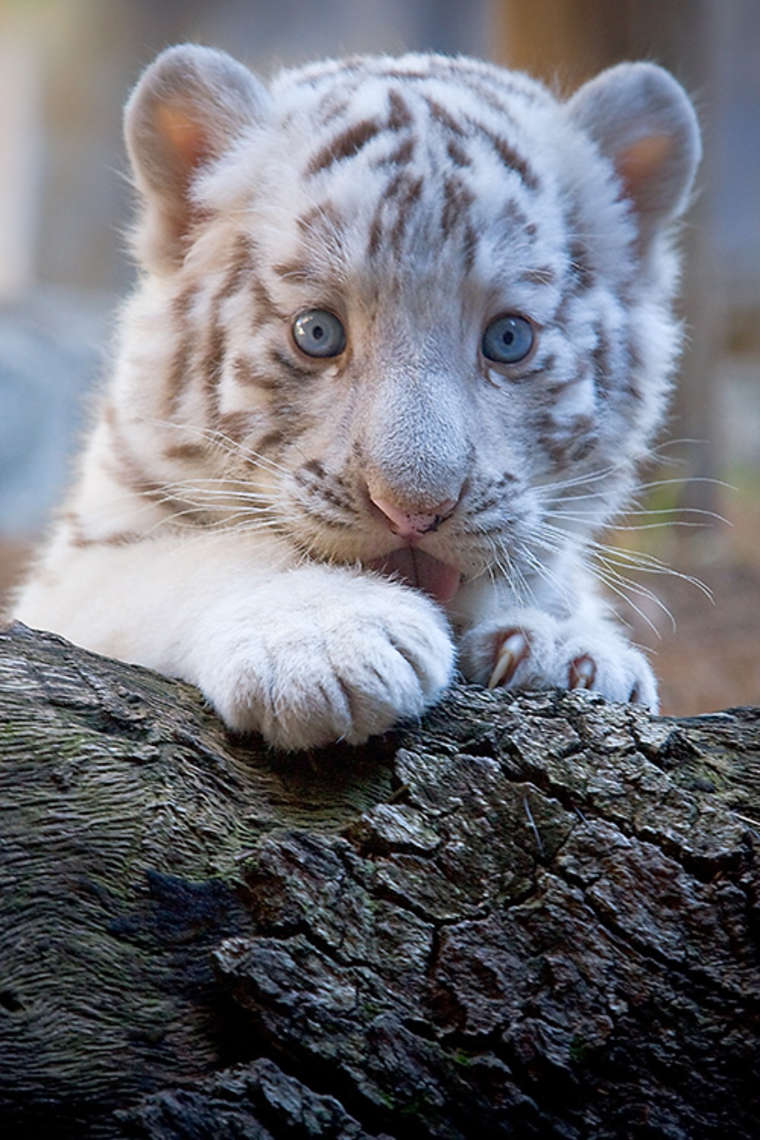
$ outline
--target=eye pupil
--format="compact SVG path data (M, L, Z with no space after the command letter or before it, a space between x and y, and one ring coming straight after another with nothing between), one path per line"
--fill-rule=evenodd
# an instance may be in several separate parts
M481 344L481 350L484 357L497 363L514 364L524 360L531 352L535 339L533 327L527 319L515 314L506 314L491 321L485 330Z
M310 356L325 358L341 355L346 346L346 335L344 327L338 317L326 310L313 309L302 312L295 319L292 326L292 334L294 342L301 351Z

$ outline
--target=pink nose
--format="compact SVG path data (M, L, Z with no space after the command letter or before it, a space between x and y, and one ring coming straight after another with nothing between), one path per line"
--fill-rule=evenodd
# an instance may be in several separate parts
M386 517L390 530L404 539L412 540L434 531L452 514L457 505L457 500L448 499L433 507L430 513L410 513L391 501L370 496L372 501Z

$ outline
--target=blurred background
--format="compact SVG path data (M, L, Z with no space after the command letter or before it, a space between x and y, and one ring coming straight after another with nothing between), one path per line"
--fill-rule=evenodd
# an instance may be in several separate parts
M636 640L650 649L663 687L663 711L683 715L760 701L760 4L752 0L375 0L0 0L0 600L21 573L66 480L88 390L105 371L114 304L134 279L123 237L132 206L121 139L121 106L142 68L169 43L192 40L224 48L264 74L317 57L367 51L431 50L476 55L531 72L566 94L598 70L622 59L647 58L669 66L695 99L705 135L705 158L696 199L682 234L687 255L682 310L690 330L678 397L649 472L641 506L662 513L634 514L607 541L619 549L615 564L634 584L625 587L632 603L618 605ZM645 563L645 570L627 572L634 560ZM678 574L699 578L704 590Z

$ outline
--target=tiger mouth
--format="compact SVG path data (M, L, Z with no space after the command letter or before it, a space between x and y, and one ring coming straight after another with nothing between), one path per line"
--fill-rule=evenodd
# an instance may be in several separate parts
M445 604L451 601L457 592L462 582L462 574L458 569L433 557L416 547L402 547L367 563L367 568L375 571L387 577L393 577L428 594L432 599L440 604Z

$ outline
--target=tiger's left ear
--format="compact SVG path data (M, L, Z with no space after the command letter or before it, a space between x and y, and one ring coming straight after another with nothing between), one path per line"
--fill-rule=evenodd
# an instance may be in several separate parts
M686 207L701 153L700 131L694 109L682 87L666 70L653 63L621 63L603 72L580 88L570 100L568 106L572 119L587 132L613 164L621 183L624 196L631 201L637 216L642 243L646 245L660 225L678 216Z

